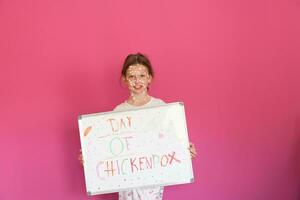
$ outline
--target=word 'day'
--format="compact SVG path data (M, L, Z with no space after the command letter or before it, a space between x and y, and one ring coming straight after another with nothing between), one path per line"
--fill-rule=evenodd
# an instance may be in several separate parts
M131 126L131 117L129 116L125 117L122 117L118 119L112 118L110 118L106 121L108 121L112 131L115 132L117 132L123 129L130 128Z

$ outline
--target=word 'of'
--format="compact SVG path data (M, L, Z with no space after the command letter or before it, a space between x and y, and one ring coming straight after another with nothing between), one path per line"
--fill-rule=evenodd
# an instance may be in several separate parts
M170 153L172 154L163 154L162 156L154 155L154 154L150 156L136 157L127 158L116 160L112 160L100 161L97 165L97 174L98 176L101 180L105 177L103 176L110 177L118 175L124 175L131 174L144 170L150 170L156 168L162 167L166 167L172 165L176 162L181 164L181 161L177 158L175 158L175 151L174 151Z
M109 148L112 155L116 156L121 154L121 152L122 154L125 148L128 152L129 150L129 139L131 139L134 137L132 136L125 136L123 137L114 137L114 138L110 140L109 144Z

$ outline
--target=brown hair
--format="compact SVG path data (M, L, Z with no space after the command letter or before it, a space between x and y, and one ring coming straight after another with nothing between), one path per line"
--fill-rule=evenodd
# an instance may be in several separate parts
M135 53L137 54L129 54L126 58L124 62L121 74L122 76L126 77L126 74L127 70L129 67L130 66L139 64L145 66L148 70L149 75L151 75L153 77L154 74L152 66L149 59L144 55L140 53Z

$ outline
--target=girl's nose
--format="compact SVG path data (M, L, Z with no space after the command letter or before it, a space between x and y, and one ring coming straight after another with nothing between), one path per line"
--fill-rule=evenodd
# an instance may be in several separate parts
M135 77L135 82L137 83L139 83L143 80L141 78L137 77Z

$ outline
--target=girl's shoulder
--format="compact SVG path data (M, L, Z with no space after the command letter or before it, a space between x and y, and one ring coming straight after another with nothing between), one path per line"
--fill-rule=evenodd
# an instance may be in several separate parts
M127 102L126 101L116 106L113 110L113 111L117 111L126 110L126 109L128 106L127 107Z
M159 98L151 97L151 101L150 101L152 105L150 106L163 105L167 103L165 102L161 99Z

